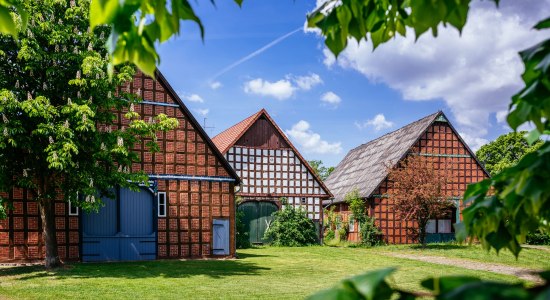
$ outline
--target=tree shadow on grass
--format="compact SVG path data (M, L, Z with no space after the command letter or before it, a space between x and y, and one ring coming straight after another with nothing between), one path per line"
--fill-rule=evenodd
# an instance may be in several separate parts
M271 255L256 254L250 253L243 253L238 250L237 251L237 255L239 259L253 258L260 257L274 257Z
M134 262L100 263L79 263L69 264L62 268L47 271L41 266L35 266L13 267L0 269L0 281L6 277L15 277L19 280L31 280L37 278L51 277L56 279L77 278L121 278L132 279L155 278L189 278L195 276L207 276L211 278L222 278L236 276L251 275L255 275L262 271L269 270L271 268L261 267L254 263L241 260L191 260L185 261L173 260L158 261Z

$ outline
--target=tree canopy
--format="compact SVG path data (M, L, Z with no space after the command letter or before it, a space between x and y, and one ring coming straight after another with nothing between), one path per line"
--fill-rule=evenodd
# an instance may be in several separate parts
M336 168L332 167L328 167L324 166L322 161L320 160L310 160L308 162L312 168L316 175L318 175L321 180L325 181L334 170Z
M426 226L429 220L437 218L449 213L452 206L452 202L446 198L445 189L451 178L451 165L440 164L439 168L436 168L430 157L416 156L408 156L396 166L390 169L387 179L392 183L391 196L395 202L394 209L403 221L413 221L417 223L418 228L408 228L408 230L413 230L416 234L420 243L425 246L426 230Z
M490 174L493 176L501 172L501 171L514 165L525 155L535 151L542 146L543 141L539 140L532 144L530 144L525 137L528 133L525 131L518 132L511 132L500 136L495 140L481 147L476 153L476 155Z

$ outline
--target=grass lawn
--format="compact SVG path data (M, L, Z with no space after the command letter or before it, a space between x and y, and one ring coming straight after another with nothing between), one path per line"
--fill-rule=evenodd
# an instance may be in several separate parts
M453 275L459 274L479 276L485 279L518 282L515 277L465 269L385 256L381 253L390 251L393 247L380 247L371 249L351 248L337 248L316 246L303 248L258 248L239 251L239 259L233 260L167 261L91 264L73 264L59 271L47 272L39 267L0 268L0 299L7 298L19 299L24 298L57 299L72 298L129 299L157 298L248 299L282 299L300 299L314 292L331 286L346 277L370 270L392 266L400 267L391 280L399 287L412 290L421 290L419 283L422 279L432 276ZM401 251L417 251L410 249L397 249ZM453 249L459 253L466 250Z

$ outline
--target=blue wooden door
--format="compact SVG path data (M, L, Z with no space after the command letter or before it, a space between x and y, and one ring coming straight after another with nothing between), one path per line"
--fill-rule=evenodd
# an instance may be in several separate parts
M225 219L213 219L213 244L212 251L214 255L229 255L229 220Z
M82 240L83 244L82 255L83 261L123 261L152 260L156 258L156 243L157 239L155 226L156 222L154 195L144 188L137 192L126 189L120 189L117 193L119 201L111 199L102 199L105 204L97 213L85 213L82 218Z

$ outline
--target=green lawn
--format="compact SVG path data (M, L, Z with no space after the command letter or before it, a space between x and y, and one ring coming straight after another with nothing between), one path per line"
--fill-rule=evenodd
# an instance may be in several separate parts
M74 264L54 272L46 272L39 267L0 268L0 299L7 298L19 299L24 298L57 299L71 298L128 299L158 298L247 299L269 298L300 299L318 290L329 287L346 277L370 270L392 266L400 267L391 280L399 287L414 290L420 290L419 282L426 277L458 274L479 276L485 279L500 280L511 282L518 281L515 277L465 269L385 256L381 253L391 251L393 247L380 247L371 249L318 247L300 248L258 248L239 251L239 259L234 260L166 261L94 264ZM465 249L449 249L458 253L471 250ZM417 251L405 248L394 248L398 251ZM441 255L437 250L429 250Z

